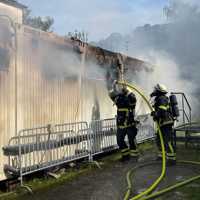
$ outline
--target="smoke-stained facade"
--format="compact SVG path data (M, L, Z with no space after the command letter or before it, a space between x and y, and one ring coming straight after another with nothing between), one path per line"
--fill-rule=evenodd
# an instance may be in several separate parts
M20 130L50 124L59 124L57 123L84 121L89 122L95 119L100 119L114 117L115 113L115 108L108 96L108 79L113 79L112 74L115 72L116 64L119 55L111 52L82 43L81 41L59 37L53 34L44 32L22 25L18 24L13 28L7 19L1 19L0 39L2 55L1 53L0 84L0 110L1 114L0 127L0 140L1 148L7 145L10 138L17 135ZM130 72L134 73L143 69L147 69L142 61L120 55L126 69ZM4 179L3 167L7 160L3 155L2 148L0 151L0 180Z

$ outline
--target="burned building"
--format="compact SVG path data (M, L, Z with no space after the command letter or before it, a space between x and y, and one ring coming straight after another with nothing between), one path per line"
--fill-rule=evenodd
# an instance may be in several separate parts
M18 4L14 1L0 1L0 13L1 11L1 6L6 7L12 6L16 11L5 13L0 18L0 90L0 146L4 147L8 145L11 138L17 136L21 130L32 128L49 124L53 125L57 124L79 122L89 122L95 119L113 118L115 114L115 110L108 96L108 91L109 85L117 76L116 64L119 57L123 64L126 73L130 74L137 75L144 70L149 71L147 64L142 61L86 44L77 39L60 37L55 34L41 31L22 24L22 12L23 6ZM5 175L3 170L4 165L8 163L8 157L3 155L3 150L0 148L0 180L5 179ZM11 15L17 11L17 18ZM16 160L14 155L12 162ZM8 14L9 18L3 16ZM19 19L16 21L12 20Z

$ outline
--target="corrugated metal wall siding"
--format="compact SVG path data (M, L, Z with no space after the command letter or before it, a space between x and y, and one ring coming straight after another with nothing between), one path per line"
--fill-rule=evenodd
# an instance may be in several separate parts
M18 48L19 60L17 73L18 75L18 118L19 116L18 125L18 130L24 128L28 128L33 127L38 125L42 125L50 123L62 123L65 121L74 121L77 114L73 111L77 109L77 104L80 94L78 80L69 80L62 77L58 77L50 72L47 65L53 63L58 65L53 66L57 71L61 70L59 64L59 58L55 61L55 56L49 54L63 54L67 52L63 51L58 52L58 51L52 44L48 48L40 44L46 44L51 42L51 40L44 42L43 38L37 37L38 46L33 48L32 43L34 36L30 33L23 33L23 26L20 30L18 43L20 47Z
M1 66L0 71L0 147L3 147L3 145L8 144L8 141L10 137L14 135L15 131L15 105L14 101L15 93L15 80L14 82L15 68L15 47L14 42L10 36L11 36L11 28L9 25L9 21L6 19L1 19L0 21L4 24L1 28L0 40L2 40L1 45L2 50L4 48L8 50L10 58L10 63L4 62L8 64L4 66ZM2 148L0 151L0 179L4 178L3 167L5 162L7 162L7 159L3 157L2 152ZM4 27L5 23L8 28ZM0 59L4 59L2 56Z
M0 128L0 140L1 148L8 144L9 139L15 135L15 119L17 123L17 131L22 129L35 127L41 125L80 121L90 121L92 118L92 111L96 99L98 100L101 118L113 117L113 113L115 113L115 109L112 105L112 103L107 94L106 84L102 81L91 80L87 79L85 70L86 66L84 60L84 56L80 54L75 55L69 48L69 44L62 39L53 37L52 35L34 30L28 27L17 25L17 50L13 52L10 65L7 71L0 71L0 109L1 115ZM7 158L3 156L2 148L0 151L0 180L4 179L3 169L3 165L7 163ZM15 88L15 55L17 60L17 84ZM17 109L15 106L15 94L17 88ZM15 111L17 111L17 115L15 117Z
M96 102L94 101L97 101L99 105L100 119L104 119L113 117L116 112L116 108L114 107L112 102L108 96L108 93L105 82L97 80L90 80L88 81L86 80L83 85L83 91L82 96L83 100L82 105L82 115L81 119L83 119L88 122L92 120L92 110L95 105L96 107Z
M12 136L14 135L15 127L14 119L15 115L14 108L14 91L13 93L14 84L13 79L14 81L13 74L13 73L10 69L8 73L8 71L1 71L0 74L0 92L1 90L0 99L0 131L1 129L0 136L0 145L1 147L5 144L8 144L8 139ZM7 159L2 159L2 150L1 148L0 158L0 177L1 179L4 175L3 174L3 166L6 161L7 163ZM12 64L11 63L10 68L12 68Z

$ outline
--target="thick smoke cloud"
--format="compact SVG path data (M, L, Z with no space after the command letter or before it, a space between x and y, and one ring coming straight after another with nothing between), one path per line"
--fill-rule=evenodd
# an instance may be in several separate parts
M148 55L152 57L148 60L154 62L157 68L155 66L155 72L160 71L157 75L158 81L165 83L170 89L184 91L189 97L190 101L197 110L197 116L199 113L199 104L197 103L200 95L200 84L199 80L200 68L200 59L199 55L200 49L200 42L199 38L200 32L200 13L199 6L192 4L185 3L181 1L175 1L174 7L172 11L172 16L169 18L170 22L165 25L146 26L141 32L145 33L138 41L138 47L136 51L133 50L132 54L138 55L138 54ZM137 38L140 33L141 29L135 30L135 37ZM166 52L167 56L163 56L162 52ZM142 53L142 49L146 50Z
M179 0L172 0L169 6L168 19L165 24L155 25L146 24L145 26L136 28L133 32L123 37L123 44L116 47L115 51L121 51L135 57L150 61L155 67L152 75L146 74L140 74L141 79L139 81L141 85L145 87L148 85L145 89L149 91L156 82L158 82L166 84L170 90L177 91L181 91L186 93L198 116L200 112L200 107L197 100L200 99L200 81L199 77L200 71L200 41L199 37L200 33L200 5L199 1ZM100 45L103 46L109 42L105 40L106 41L101 41ZM126 49L123 47L126 46Z

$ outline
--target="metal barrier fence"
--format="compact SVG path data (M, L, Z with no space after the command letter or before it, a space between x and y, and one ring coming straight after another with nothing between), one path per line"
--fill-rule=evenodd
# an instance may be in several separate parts
M76 123L60 124L53 126L49 125L41 127L30 129L26 129L19 131L19 135L10 139L8 146L3 148L4 152L4 155L8 156L8 165L5 166L5 170L7 173L7 175L13 175L20 176L21 178L25 175L49 168L68 162L82 158L89 157L89 153L84 147L83 142L89 143L88 136L88 126L86 122L78 122ZM77 148L81 148L83 150L81 152L77 152Z
M141 115L137 117L137 119L140 123L139 122L137 129L138 127L138 133L136 137L137 142L138 144L150 139L154 138L155 130L154 132L155 127L154 129L154 123L152 117L149 115Z
M112 119L108 119L93 121L90 124L89 129L91 132L92 137L90 141L91 147L92 156L99 154L104 152L111 151L118 148L116 138L117 127L116 126L116 120L117 119L113 118ZM138 144L150 139L154 138L154 133L155 135L154 128L154 123L151 116L149 115L141 115L137 117L137 120L141 122L137 125L138 131L136 138ZM126 136L126 141L128 141L127 137Z
M114 118L108 119L92 121L88 127L87 122L83 122L59 124L53 126L49 125L30 129L21 130L17 136L10 139L8 146L3 148L4 152L4 155L8 156L8 165L5 166L5 172L9 175L19 176L22 182L23 176L42 170L60 165L69 162L85 158L92 162L93 156L104 152L108 152L118 148L116 140L116 121ZM137 142L140 143L146 140L154 138L153 123L149 115L139 116L142 123L138 126L139 130L137 137Z
M113 150L117 148L117 144L115 135L116 135L117 128L116 127L116 119L114 118L111 119L97 120L91 122L89 127L90 131L91 138L90 142L91 148L91 152L92 156L91 157L97 154L103 153L104 152Z

